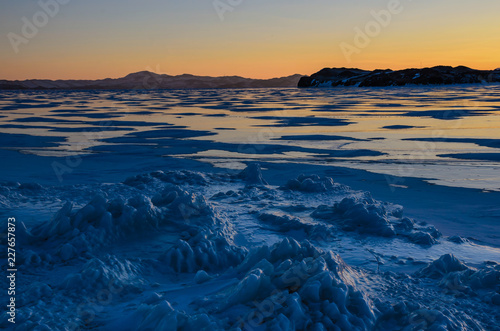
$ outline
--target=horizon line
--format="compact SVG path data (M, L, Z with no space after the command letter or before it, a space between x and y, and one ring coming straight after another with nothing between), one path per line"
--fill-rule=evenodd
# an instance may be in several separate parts
M35 80L46 81L89 81L108 80L125 78L130 75L142 73L147 73L162 76L177 77L186 76L190 76L212 78L222 78L231 77L255 80L269 80L282 78L286 78L294 76L309 76L325 69L344 69L349 70L378 71L384 71L419 70L438 67L447 67L456 68L463 67L474 70L481 71L493 71L500 70L500 67L493 69L476 69L463 65L454 66L441 64L439 65L420 67L410 67L403 69L398 69L394 70L389 68L381 69L383 68L367 69L351 67L324 67L313 73L306 75L298 73L283 76L279 76L268 78L257 78L247 77L235 74L233 75L228 75L214 76L197 74L187 73L173 75L166 73L158 73L153 71L145 70L127 73L127 74L116 77L96 78L92 79L76 78L63 79L63 78L54 79L44 78L11 79L0 78L0 80L18 82Z

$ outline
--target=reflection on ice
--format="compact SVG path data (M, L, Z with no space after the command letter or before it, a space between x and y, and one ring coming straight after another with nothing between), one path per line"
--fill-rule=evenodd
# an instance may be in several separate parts
M466 86L310 90L306 89L194 90L155 90L144 93L133 91L33 91L21 92L3 91L0 103L2 135L0 139L2 147L40 155L57 155L48 150L56 151L58 155L99 152L102 157L112 158L118 153L125 153L132 144L136 153L149 154L152 148L146 147L142 150L136 146L154 146L165 150L164 155L197 158L205 161L205 156L225 158L229 157L253 159L274 154L278 160L283 154L297 162L333 162L349 160L350 166L371 171L399 175L396 170L385 167L387 163L403 161L413 165L412 176L429 179L438 184L488 189L498 189L493 182L498 179L488 174L498 170L498 129L500 125L498 85ZM491 168L478 178L468 178L463 175L479 165ZM444 166L433 167L432 174L425 170L430 161ZM447 165L452 165L456 178L450 180ZM256 145L250 154L238 147ZM51 137L51 143L39 143ZM461 159L460 164L452 159Z

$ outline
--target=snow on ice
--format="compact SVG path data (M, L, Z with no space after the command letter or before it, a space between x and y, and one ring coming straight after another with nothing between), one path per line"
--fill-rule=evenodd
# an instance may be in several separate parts
M128 178L122 183L88 186L82 191L92 192L93 198L84 202L85 198L64 201L83 187L51 188L32 183L5 183L0 187L1 203L6 205L34 199L32 191L48 191L60 208L52 217L18 225L20 285L27 289L19 298L18 330L72 330L90 328L108 330L457 330L496 330L500 324L500 265L491 261L475 261L474 265L468 265L453 255L446 254L437 259L409 258L414 253L420 257L433 247L448 245L472 249L476 243L457 237L444 238L438 229L422 220L415 220L405 217L401 206L377 201L367 192L355 191L327 177L304 175L283 182L281 187L268 185L258 164L251 164L238 175L227 175L181 171L158 171ZM393 245L409 256L395 256L380 249L384 245ZM370 249L363 249L362 242L374 243ZM9 323L3 315L0 326L7 327ZM400 269L404 258L413 262Z

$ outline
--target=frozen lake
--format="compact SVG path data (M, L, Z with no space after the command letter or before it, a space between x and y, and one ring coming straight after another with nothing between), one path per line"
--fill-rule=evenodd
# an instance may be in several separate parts
M19 330L43 329L66 330L86 329L119 330L155 329L212 330L498 330L500 293L500 85L389 88L106 91L0 91L0 225L13 216L16 220ZM0 327L9 325L3 315ZM4 251L1 267L6 269Z
M1 92L0 104L1 116L0 120L2 148L44 156L58 156L95 154L112 159L117 155L181 157L210 163L219 167L243 169L243 161L252 160L314 164L331 164L396 176L423 178L434 184L490 190L500 190L500 85L462 86L354 89L290 89L138 91L57 91ZM405 183L388 183L393 186Z

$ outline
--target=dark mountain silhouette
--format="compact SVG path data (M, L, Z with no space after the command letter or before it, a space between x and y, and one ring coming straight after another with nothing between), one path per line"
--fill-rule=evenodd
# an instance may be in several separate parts
M500 68L491 71L483 70L477 70L462 66L455 67L447 66L435 66L437 67L418 69L409 69L394 71L389 69L369 71L365 70L349 68L326 68L310 76L302 77L298 83L298 87L324 87L347 86L372 87L377 86L394 86L417 85L436 85L459 84L487 83L500 82Z
M236 76L214 77L189 75L189 74L174 76L163 74L158 74L147 71L132 73L124 77L115 79L89 80L41 80L37 79L20 81L16 81L0 80L0 89L192 89L215 88L261 88L284 87L296 87L301 75L296 74L291 76L271 79L253 79Z

